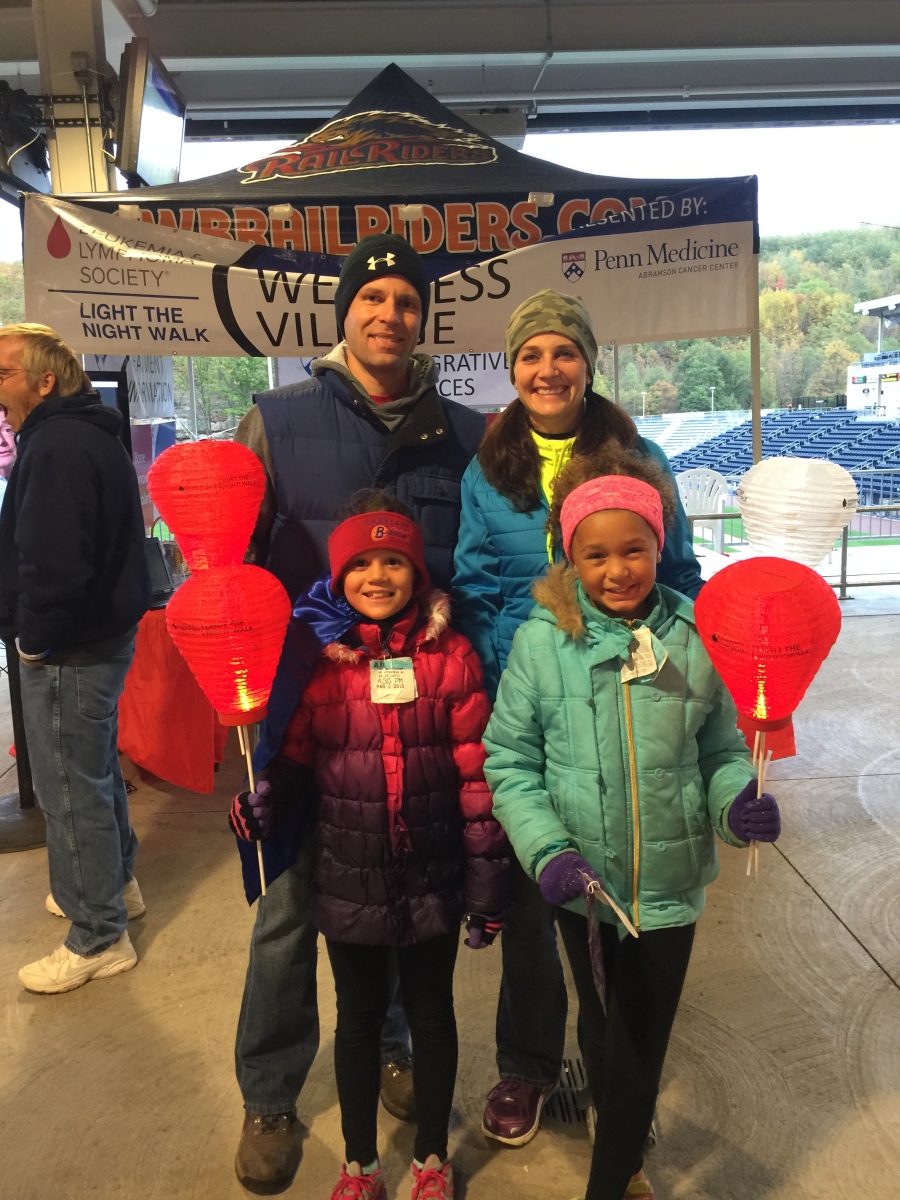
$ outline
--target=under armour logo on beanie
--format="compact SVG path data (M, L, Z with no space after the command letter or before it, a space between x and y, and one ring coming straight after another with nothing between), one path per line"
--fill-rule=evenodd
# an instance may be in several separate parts
M430 302L430 283L422 258L405 239L395 234L374 234L362 239L344 260L334 298L338 334L342 339L344 321L351 302L363 286L382 276L395 275L404 278L415 288L420 298L422 309L422 324L426 323Z
M394 253L389 253L380 259L373 256L368 259L369 271L376 271L378 263L385 262L389 267L393 267L396 261Z

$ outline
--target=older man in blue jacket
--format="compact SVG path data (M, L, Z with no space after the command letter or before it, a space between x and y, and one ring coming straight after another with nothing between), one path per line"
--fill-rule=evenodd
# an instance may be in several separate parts
M282 580L292 600L327 567L327 539L352 494L366 487L381 487L407 503L424 530L426 563L435 585L449 590L460 517L460 482L484 432L484 417L439 395L433 358L414 352L429 309L430 286L423 262L403 238L379 234L363 239L345 260L335 295L337 329L343 339L328 355L313 362L311 379L258 395L235 437L256 452L267 471L267 490L251 546L251 558ZM308 846L302 846L294 863L270 885L259 904L236 1043L236 1067L247 1114L235 1166L240 1181L252 1191L271 1195L291 1185L302 1151L295 1104L319 1046L316 989L316 932L309 919L310 863ZM383 1097L390 1107L390 1082L408 1073L386 1063Z

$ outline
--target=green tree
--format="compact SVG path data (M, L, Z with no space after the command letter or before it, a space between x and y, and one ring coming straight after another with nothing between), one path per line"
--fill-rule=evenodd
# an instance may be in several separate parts
M718 363L719 351L711 342L698 340L691 343L678 366L677 375L679 394L679 408L683 411L709 411L711 399L711 387L715 387L717 395L724 392L724 379Z
M827 395L845 392L847 379L847 366L856 359L856 353L842 340L834 340L827 344L819 369L810 386L810 395Z
M23 267L21 261L12 263L0 263L0 326L24 321L24 286Z
M201 436L224 431L235 426L240 418L251 406L253 393L268 389L268 367L266 358L198 358L193 359L197 415L197 431ZM186 358L179 357L174 360L174 373L176 413L187 427L190 423L190 406Z
M647 416L670 413L678 411L678 387L664 379L658 379L648 387L646 402L646 412Z

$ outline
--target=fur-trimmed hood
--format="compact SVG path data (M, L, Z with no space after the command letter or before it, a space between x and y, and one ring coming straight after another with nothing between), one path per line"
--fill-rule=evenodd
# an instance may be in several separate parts
M449 627L451 606L449 594L439 589L433 589L418 601L418 612L409 623L411 629L422 615L426 616L426 621L413 636L414 644L419 645L429 642L436 642ZM335 641L324 647L323 655L334 661L356 661L368 653L366 647L351 647L341 641ZM354 628L359 629L362 625L372 628L372 624L363 619ZM397 629L401 628L404 622L398 622Z
M545 575L533 584L532 593L535 601L549 611L556 619L557 628L576 640L584 636L585 631L583 615L577 593L578 576L574 569L566 564L560 563L551 566Z

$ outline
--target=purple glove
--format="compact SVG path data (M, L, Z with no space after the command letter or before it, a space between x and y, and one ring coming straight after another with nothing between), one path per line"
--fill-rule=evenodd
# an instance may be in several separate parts
M466 927L468 935L466 941L468 947L476 950L490 946L503 927L502 921L485 917L479 914L471 913L466 916Z
M775 842L781 834L781 820L777 802L771 794L763 793L761 797L757 797L758 784L756 780L751 780L744 788L732 803L728 813L728 825L731 830L741 841L748 842L752 841Z
M273 822L273 808L272 785L267 781L259 781L254 792L243 792L234 797L229 816L229 823L232 830L239 839L246 841L261 840L269 836Z
M542 871L538 882L542 894L549 903L555 906L561 906L584 895L585 883L582 872L592 880L602 883L590 864L581 856L574 851L565 851L550 860Z

